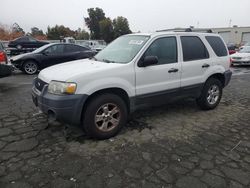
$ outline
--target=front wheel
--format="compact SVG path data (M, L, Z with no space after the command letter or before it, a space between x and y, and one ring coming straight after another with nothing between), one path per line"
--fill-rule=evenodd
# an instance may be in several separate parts
M206 110L210 110L216 108L220 101L222 96L222 84L219 80L214 78L210 78L205 84L202 91L200 96L197 100L197 104L199 105L201 109Z
M38 71L38 67L36 62L32 61L28 61L24 63L22 68L25 73L29 75L33 75L34 74Z
M94 138L99 139L107 139L116 135L120 130L126 123L127 119L127 108L125 103L119 96L112 94L106 93L108 94L105 94L99 95L93 98L88 105L83 115L83 122L84 128L88 135L89 135Z

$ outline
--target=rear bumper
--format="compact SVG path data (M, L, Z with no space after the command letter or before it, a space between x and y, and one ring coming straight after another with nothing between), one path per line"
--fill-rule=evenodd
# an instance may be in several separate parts
M225 80L224 87L228 85L231 79L232 75L232 71L230 70L228 70L224 72L224 76Z
M33 102L42 112L48 115L51 115L56 119L71 125L80 125L81 123L81 118L83 106L88 96L86 95L57 95L51 94L47 92L48 85L45 85L41 92L35 88L33 83L32 94L32 96Z

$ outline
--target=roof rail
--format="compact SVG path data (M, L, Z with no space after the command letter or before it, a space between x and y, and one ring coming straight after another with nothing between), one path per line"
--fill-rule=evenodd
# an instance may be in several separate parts
M198 29L194 28L176 28L172 29L158 30L155 32L164 32L168 31L179 32L196 32L209 33L213 33L211 29L207 29L197 28Z

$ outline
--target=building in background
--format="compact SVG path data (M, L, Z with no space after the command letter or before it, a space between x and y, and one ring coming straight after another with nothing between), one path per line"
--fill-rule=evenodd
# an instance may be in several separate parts
M215 28L211 28L211 30L215 33L217 33L222 36L222 37L227 44L232 43L238 45L245 44L243 43L250 42L250 26L248 27L241 27L233 26L233 27Z

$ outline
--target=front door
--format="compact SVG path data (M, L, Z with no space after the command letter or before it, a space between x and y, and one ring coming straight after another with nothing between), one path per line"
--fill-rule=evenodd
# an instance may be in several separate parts
M42 60L42 64L41 62L42 68L43 68L58 64L64 62L65 62L64 45L65 44L56 44L54 45L49 47L44 51L42 55L43 55Z
M140 60L141 62L147 56L155 56L159 59L157 64L145 67L138 67L137 64L135 68L136 76L136 104L139 105L145 103L158 103L156 102L164 103L164 100L168 99L170 95L175 95L180 88L181 66L178 60L178 48L177 41L175 36L171 36L167 37L163 37L155 39L148 48L143 55Z

